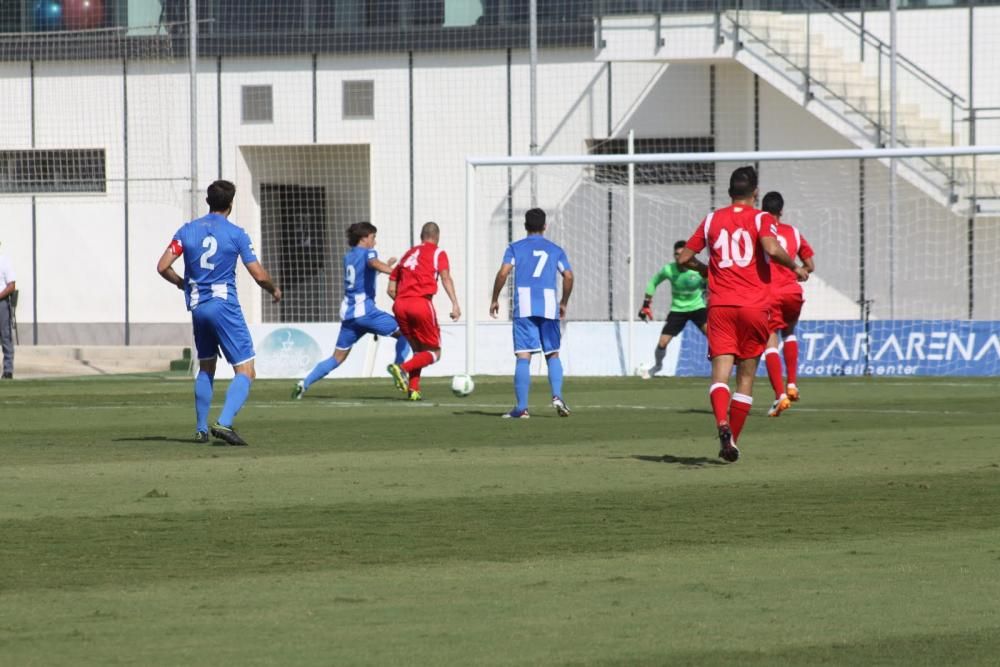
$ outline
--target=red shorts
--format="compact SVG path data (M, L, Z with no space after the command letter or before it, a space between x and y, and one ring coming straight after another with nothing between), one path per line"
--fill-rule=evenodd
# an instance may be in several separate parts
M412 343L417 342L428 348L440 348L440 330L436 317L436 313L431 299L420 297L398 298L394 303L393 312L403 335Z
M759 357L764 351L770 335L768 310L757 307L719 306L710 306L708 316L708 345L710 358L721 355L731 354L740 359Z
M798 322L804 301L803 297L801 293L787 293L776 295L770 309L770 330L773 332L782 330L794 325Z

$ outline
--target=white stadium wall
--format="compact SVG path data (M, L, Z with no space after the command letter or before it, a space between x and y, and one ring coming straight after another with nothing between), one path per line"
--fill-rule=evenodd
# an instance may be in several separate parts
M460 294L464 298L463 276L471 264L481 295L486 296L506 235L504 200L486 194L478 209L495 217L480 256L464 257L465 156L507 154L507 52L499 51L414 53L412 77L413 131L413 211L411 227L409 143L410 73L408 55L318 56L314 67L318 106L313 134L313 57L229 57L199 61L198 190L217 177L234 179L238 190L234 220L248 229L260 248L261 216L258 186L261 179L310 184L310 175L296 172L307 158L323 161L323 151L303 159L300 147L367 147L369 174L360 188L324 165L316 173L329 186L328 208L343 217L365 209L378 228L381 255L401 255L426 219L441 223ZM1 196L0 251L11 257L19 274L21 341L33 342L29 331L36 319L41 343L123 343L126 302L124 161L125 141L123 66L120 61L83 61L74 63L40 62L34 66L36 148L98 147L107 150L107 193L37 196L32 227L32 197ZM600 61L592 49L544 49L539 56L538 150L549 155L585 153L590 138L622 137L631 129L640 137L699 137L709 135L712 69L716 78L715 150L754 150L754 76L743 66L693 41L709 29L699 23L685 32L671 32L696 60L668 63L635 52L636 62L612 62L610 118L608 59L629 55L611 40ZM127 79L129 177L128 222L128 314L132 344L175 342L190 335L182 297L154 273L155 263L176 228L188 218L189 137L187 64L180 60L129 61ZM837 218L857 205L858 173L847 168L809 180L786 164L761 166L763 188L772 183L785 192L790 217L810 237L856 248L855 228ZM960 90L967 89L959 42L964 38L963 11L901 12L902 51ZM762 80L756 141L761 149L849 148L845 139ZM686 209L666 220L647 220L663 244L637 249L637 294L676 238L685 238L712 203L708 186L674 187L645 199L640 187L639 210L663 196L685 200ZM857 317L857 261L821 250L819 279L808 284L818 309L806 314L814 318ZM29 66L3 63L0 68L4 131L0 148L32 147ZM900 262L915 276L940 244L961 247L965 222L942 226L939 215L922 215L909 245L899 242ZM582 283L573 301L596 312L603 307L586 293L588 269L608 272L606 239L573 238L570 220L558 220L554 236L567 245ZM530 142L527 51L511 52L511 144L513 154L527 155ZM958 269L936 283L915 281L899 286L916 311L925 303L938 307L964 278ZM240 92L244 85L273 85L274 119L272 123L243 123ZM344 80L374 81L374 113L372 119L343 119L342 89ZM544 206L579 198L585 210L595 204L565 181L541 176L538 201ZM996 224L976 222L984 275L997 272L992 252L1000 243ZM261 292L242 272L238 288L251 323L263 321ZM976 83L977 104L1000 104L1000 80L982 65ZM907 33L928 35L927 23L946 27L959 38L908 42ZM1000 10L980 9L977 14L977 42L988 56L981 27L998 21ZM868 250L872 265L871 286L884 280L876 260L888 241L875 238ZM806 216L805 203L828 199L831 211L820 220ZM720 165L715 203L722 203L729 166ZM615 318L625 318L634 306L616 292ZM514 168L512 176L521 199L528 179L526 169ZM924 208L920 193L904 184L902 199ZM986 302L997 303L996 289L988 281L980 289ZM334 195L363 197L363 204L345 204ZM870 12L867 25L878 31L881 18ZM37 263L32 263L32 233L36 233ZM520 221L514 219L514 238L521 234ZM961 307L946 315L963 317ZM448 312L442 298L438 314Z

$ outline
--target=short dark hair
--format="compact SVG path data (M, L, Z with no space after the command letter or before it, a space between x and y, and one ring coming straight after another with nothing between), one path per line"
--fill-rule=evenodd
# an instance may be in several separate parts
M206 202L208 203L211 212L218 212L230 210L235 195L236 187L232 182L224 180L216 180L208 186Z
M546 221L546 212L540 208L532 208L525 213L525 221L524 225L526 230L530 233L542 232L544 230Z
M784 201L782 195L776 191L772 191L767 193L766 193L762 201L762 209L767 212L773 215L781 215L784 205Z
M377 229L374 225L367 221L361 221L350 225L346 231L349 245L353 247L357 245L361 240L371 234L377 233Z
M753 166L745 166L735 169L731 174L728 192L729 196L733 199L743 199L752 196L758 184L758 179L756 171Z
M675 242L673 247L675 252L682 249L686 246L686 241L684 240L679 240Z
M422 226L420 235L421 241L426 241L432 239L440 240L440 227L436 222L428 221Z

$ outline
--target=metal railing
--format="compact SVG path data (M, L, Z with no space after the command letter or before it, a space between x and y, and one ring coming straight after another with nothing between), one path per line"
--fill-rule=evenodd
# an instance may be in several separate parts
M729 2L717 0L715 6L718 13L716 21L717 43L722 43L722 17L726 16L731 22L736 50L744 48L740 33L748 35L773 56L778 58L801 77L806 104L815 98L814 90L822 89L828 99L835 99L846 111L840 115L855 114L861 123L848 122L863 134L869 126L874 128L873 146L885 147L888 133L884 119L888 104L883 87L883 74L890 61L891 46L865 27L863 20L857 21L827 0L798 0L799 11L786 13L803 15L805 25L805 47L804 62L797 62L788 54L775 47L766 35L756 33L749 22L742 20L741 14L746 10L746 4L758 4L736 0ZM829 19L859 40L861 63L865 61L866 49L874 49L877 55L876 74L877 99L874 113L863 104L866 98L852 99L846 89L840 93L813 68L815 41L813 25L814 15ZM947 145L958 145L960 139L958 129L961 115L968 111L964 97L908 58L896 52L897 73L902 71L915 86L944 102L942 121L947 125ZM950 158L947 164L928 159L923 160L931 169L947 179L950 199L954 202L956 198L957 176L954 158ZM912 140L896 137L899 146L913 146ZM970 113L970 136L974 136L975 113ZM727 14L726 5L731 6Z

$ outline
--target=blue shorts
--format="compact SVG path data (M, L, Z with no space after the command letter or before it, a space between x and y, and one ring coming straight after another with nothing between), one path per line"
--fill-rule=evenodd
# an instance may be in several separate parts
M335 348L341 350L349 350L360 338L369 333L385 336L389 336L398 330L398 324L394 317L383 311L376 309L374 311L361 317L342 321Z
M198 304L191 313L198 360L216 359L220 348L228 362L235 366L251 360L255 357L253 342L242 311L238 304L213 298Z
M513 321L514 354L522 352L542 352L547 355L559 351L561 342L560 321L535 316L531 317L515 317Z

